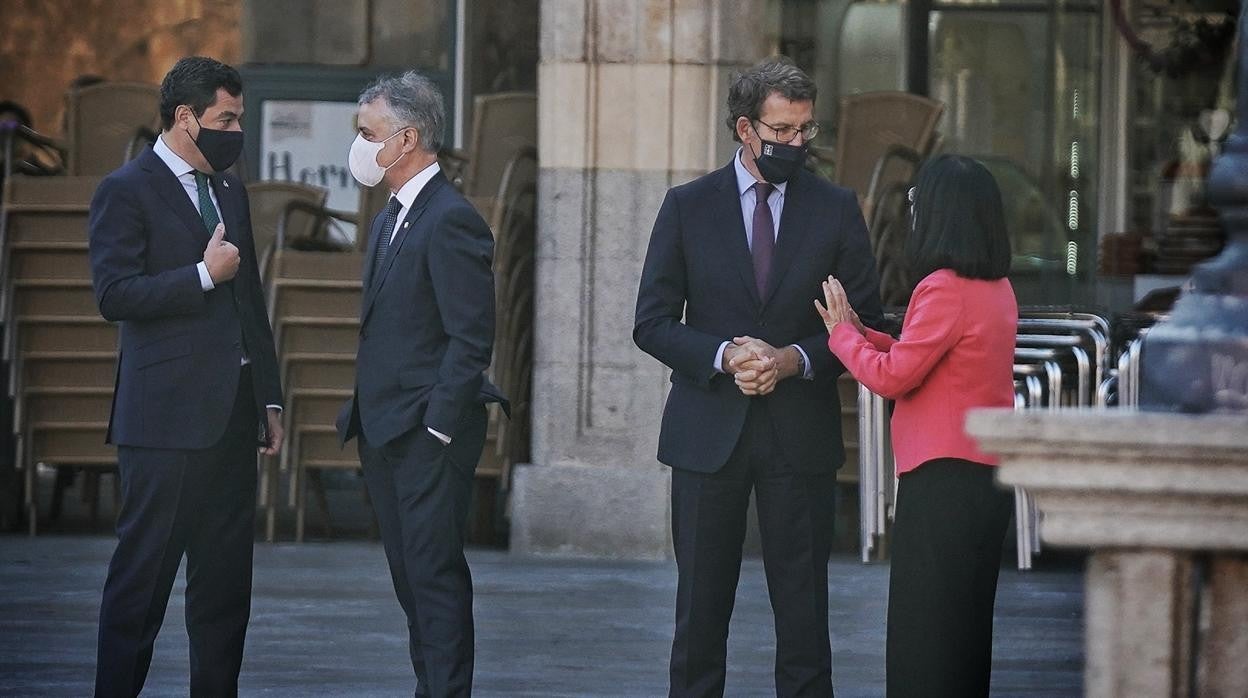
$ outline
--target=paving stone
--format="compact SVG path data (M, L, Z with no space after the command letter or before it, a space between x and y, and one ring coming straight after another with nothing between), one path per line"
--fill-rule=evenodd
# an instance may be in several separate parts
M568 560L516 556L493 550L474 550L468 555L474 574L477 630L476 696L665 696L676 577L674 563ZM364 541L301 544L257 544L253 608L240 688L242 695L287 696L410 696L413 686L403 617L393 596L380 544ZM91 693L99 596L114 541L106 536L0 536L0 696L85 696ZM994 696L1078 696L1082 685L1082 564L1058 559L1053 568L1022 573L1003 569L999 591L994 662ZM849 556L838 556L831 562L830 601L837 696L883 696L883 650L887 564L862 565ZM761 559L745 560L729 644L728 696L773 696L774 635ZM186 695L188 668L182 580L175 585L144 696Z

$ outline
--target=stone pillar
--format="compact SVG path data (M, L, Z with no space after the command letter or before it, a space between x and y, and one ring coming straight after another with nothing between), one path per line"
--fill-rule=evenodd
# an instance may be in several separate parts
M986 452L1000 454L1002 462L998 477L1002 485L1023 487L1034 496L1041 515L1040 537L1052 545L1092 548L1086 572L1085 695L1112 698L1248 696L1248 418L1233 415L1197 416L1114 411L1074 410L1023 412L984 409L969 416L967 430Z
M540 170L535 315L532 463L515 469L511 506L513 552L648 558L669 556L669 472L655 458L660 418L668 386L666 369L637 349L630 338L640 272L655 215L667 189L725 164L735 149L724 124L726 91L730 73L767 55L777 19L773 4L742 0L542 0L538 97Z

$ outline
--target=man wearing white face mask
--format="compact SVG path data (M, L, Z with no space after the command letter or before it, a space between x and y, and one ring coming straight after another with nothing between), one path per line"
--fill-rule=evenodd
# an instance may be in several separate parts
M487 402L509 407L502 393L483 376L491 358L495 326L491 231L471 205L448 183L436 162L445 122L442 97L433 82L413 71L400 76L381 79L360 94L357 122L359 132L347 158L354 178L367 187L384 182L392 194L387 206L372 222L363 273L364 286L355 394L338 415L337 428L342 443L356 437L368 489L376 513L396 594L408 620L410 653L417 680L417 696L470 696L474 654L471 579L462 548L473 474L485 442Z

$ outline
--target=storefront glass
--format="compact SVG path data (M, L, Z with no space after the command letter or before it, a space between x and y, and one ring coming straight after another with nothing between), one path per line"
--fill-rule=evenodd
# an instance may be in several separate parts
M1095 270L1097 161L1097 125L1100 15L1095 4L1087 2L1044 3L936 2L929 17L929 95L947 105L942 127L945 151L975 156L988 165L1001 187L1014 248L1013 279L1021 302L1030 304L1077 303L1087 300Z
M1221 250L1224 233L1205 195L1211 163L1232 131L1234 110L1233 51L1235 1L1176 2L1138 1L1117 22L1118 33L1132 43L1134 58L1130 70L1127 200L1129 230L1114 237L1113 258L1106 260L1107 271L1135 278L1139 287L1175 285L1188 275L1193 264Z
M821 89L820 117L826 122L837 122L836 105L842 96L877 90L905 90L916 81L907 71L909 51L922 51L927 95L943 103L937 150L972 155L986 162L1002 188L1014 245L1013 277L1021 301L1028 304L1062 304L1087 302L1095 276L1098 124L1101 12L1100 3L1087 0L1000 2L976 1L922 3L918 9L905 3L867 0L786 0L783 4L780 48L812 72ZM926 12L927 36L916 42L907 32L907 12Z

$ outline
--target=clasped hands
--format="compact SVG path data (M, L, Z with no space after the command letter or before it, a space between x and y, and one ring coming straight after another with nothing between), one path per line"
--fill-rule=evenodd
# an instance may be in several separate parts
M797 375L800 364L798 350L794 347L775 348L761 340L747 336L734 337L724 351L721 369L727 374L732 375L737 386L746 396L761 396L771 393L779 381ZM861 334L865 334L865 328L850 304L842 285L833 276L829 276L822 284L824 304L815 299L814 304L830 334L840 322L848 322Z
M799 365L797 349L793 347L776 348L759 339L746 336L734 338L724 351L721 369L727 374L732 375L740 391L747 396L760 396L772 393L778 381L797 374Z

